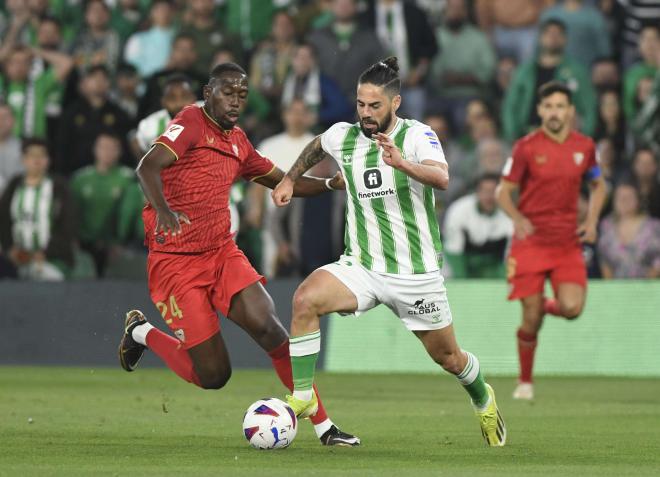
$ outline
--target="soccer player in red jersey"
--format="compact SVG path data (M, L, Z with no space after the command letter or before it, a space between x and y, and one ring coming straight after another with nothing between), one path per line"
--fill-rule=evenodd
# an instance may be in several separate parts
M514 143L512 155L505 166L498 190L498 203L514 222L514 232L507 264L507 273L510 286L509 300L520 300L522 305L522 324L517 332L520 375L514 398L533 399L532 372L537 336L546 313L572 320L579 316L585 303L587 274L580 243L592 243L596 240L598 219L605 199L606 189L596 156L595 145L591 138L572 130L571 125L575 112L570 89L558 82L545 83L539 90L537 110L542 123L540 128ZM590 189L588 213L584 222L577 226L577 206L583 179L587 181ZM555 298L544 298L543 294L546 278L550 278ZM518 204L514 204L513 195L516 190L519 194Z
M264 278L256 272L231 238L230 229L229 192L234 181L241 177L274 189L285 174L253 148L246 135L236 124L248 97L248 79L244 70L233 62L215 66L204 89L204 106L190 105L178 113L140 162L137 169L138 178L149 203L144 210L145 242L149 249L148 264L148 281L151 298L177 339L153 327L139 310L127 313L124 333L119 348L120 363L126 371L133 371L147 347L159 356L172 371L185 380L205 389L221 389L231 377L231 366L216 312L220 312L245 330L269 355L280 379L290 390L293 386L287 333L276 316L272 299L263 287ZM359 445L360 439L337 429L324 411L311 420L323 445ZM331 179L306 178L297 185L296 196L310 196L345 186L340 174Z

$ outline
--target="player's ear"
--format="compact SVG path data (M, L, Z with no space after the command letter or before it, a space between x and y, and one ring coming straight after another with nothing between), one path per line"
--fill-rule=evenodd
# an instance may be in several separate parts
M402 98L400 94L398 94L392 98L392 106L393 112L396 112L399 108L400 107Z
M208 84L203 86L203 99L206 101L208 101L211 95L212 89L213 88Z

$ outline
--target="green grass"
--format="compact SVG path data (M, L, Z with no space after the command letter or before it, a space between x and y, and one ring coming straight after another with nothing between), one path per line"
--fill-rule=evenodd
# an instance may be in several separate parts
M465 395L453 378L434 375L321 375L318 380L330 414L339 425L363 438L361 448L322 448L308 423L302 423L297 439L290 449L269 452L250 449L242 435L241 423L244 409L257 398L284 394L273 374L265 371L236 371L229 385L221 391L202 391L181 381L165 370L142 369L132 374L106 369L0 367L0 475L28 477L44 475L197 476L209 475L294 476L302 475L365 476L400 475L495 475L518 476L660 475L660 380L589 378L540 378L536 386L537 400L532 404L511 401L512 379L492 379L509 431L509 444L503 449L486 449Z

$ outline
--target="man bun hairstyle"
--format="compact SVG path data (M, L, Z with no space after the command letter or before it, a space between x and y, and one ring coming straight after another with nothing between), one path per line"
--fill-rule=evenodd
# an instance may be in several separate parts
M211 82L215 79L219 78L223 74L227 72L237 72L244 75L247 75L246 71L239 65L235 63L231 62L225 62L227 63L222 63L215 66L212 70L210 74L209 82Z
M538 97L538 103L540 103L546 98L556 93L562 93L567 97L569 104L573 104L572 92L570 88L565 84L559 81L550 81L540 86L537 93Z
M401 81L398 74L399 70L398 60L396 56L391 56L372 65L359 76L358 84L364 84L368 83L380 86L392 97L400 93Z

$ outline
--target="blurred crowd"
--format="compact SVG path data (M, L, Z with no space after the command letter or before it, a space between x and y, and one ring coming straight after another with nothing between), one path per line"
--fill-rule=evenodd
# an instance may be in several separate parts
M0 0L0 276L29 279L142 278L146 259L141 218L144 200L133 171L139 159L180 108L199 99L211 67L226 61L237 61L250 73L250 96L240 123L261 152L286 171L313 136L337 121L355 121L356 79L365 68L388 55L397 55L401 67L403 103L399 115L420 120L432 127L441 140L450 168L450 190L437 193L438 213L442 221L446 274L461 278L504 277L503 260L513 227L495 202L495 187L513 142L540 124L535 108L537 87L554 78L571 87L577 112L575 127L596 140L609 195L596 245L584 248L591 278L658 278L660 269L660 3L643 0L145 0ZM344 196L336 193L293 202L291 208L275 209L261 185L236 183L231 200L236 239L257 269L269 277L304 275L339 256L343 242ZM325 160L309 173L320 176L331 176L337 167Z

